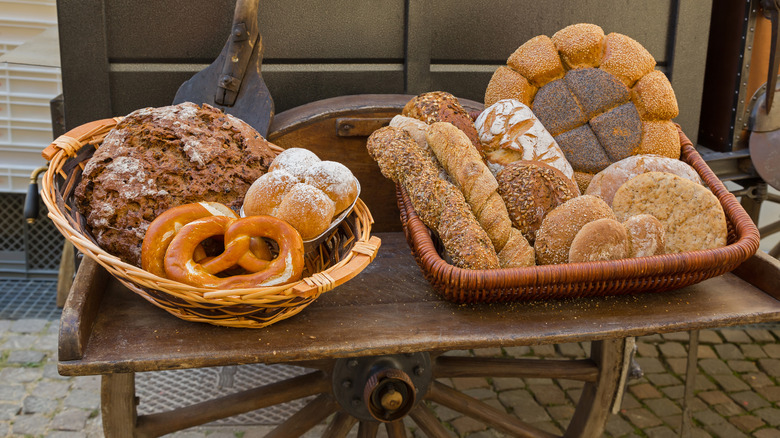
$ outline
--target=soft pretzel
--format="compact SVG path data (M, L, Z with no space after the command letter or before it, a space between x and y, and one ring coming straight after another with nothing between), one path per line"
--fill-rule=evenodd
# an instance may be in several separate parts
M199 202L178 206L167 210L152 221L147 230L142 243L142 269L161 277L166 277L164 262L166 249L179 229L185 225L195 220L211 216L222 216L234 218L238 216L229 208L222 204L214 202ZM203 258L202 247L198 255L198 259Z
M166 251L165 260L165 271L168 278L195 286L221 289L244 288L279 285L297 280L302 274L304 262L303 242L299 233L290 225L284 221L270 216L254 216L238 219L222 216L210 216L185 224L173 238ZM225 251L220 255L200 263L195 260L197 248L203 240L224 234ZM279 248L279 254L273 260L267 261L257 258L250 249L252 238L267 238L276 242ZM246 268L251 273L222 277L217 274L236 265Z

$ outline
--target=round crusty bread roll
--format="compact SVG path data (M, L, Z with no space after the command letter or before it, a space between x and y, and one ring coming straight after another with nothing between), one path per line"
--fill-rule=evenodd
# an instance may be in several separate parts
M349 169L343 164L333 161L321 161L316 163L306 170L303 177L304 182L319 189L323 192L334 202L336 215L348 208L356 198L358 193L357 181Z
M622 185L615 194L612 207L618 220L624 221L632 216L644 213L653 215L664 225L665 239L665 253L678 253L688 251L709 249L726 246L728 233L725 214L717 197L707 187L670 173L662 172L647 172L634 177Z
M497 175L498 191L505 203L510 217L515 227L520 230L530 243L534 242L537 232L546 214L561 204L580 195L578 188L574 182L557 169L542 162L521 160L508 164Z
M302 148L297 148L293 147L285 150L276 156L267 171L272 172L281 169L283 169L297 178L302 179L308 168L321 161L315 153L309 150Z
M285 170L280 169L273 172L269 172L256 179L246 193L243 205L243 213L248 216L257 215L273 215L285 195L289 192L292 187L300 182L297 178Z
M629 239L626 229L619 221L609 218L602 218L585 224L576 234L571 244L568 257L568 263L615 260L627 258L630 250Z
M536 253L537 264L558 264L567 262L571 245L576 235L585 224L603 218L615 219L615 215L610 207L598 197L590 195L584 195L570 199L548 213L543 220L541 226L537 232L534 246Z
M630 246L629 257L639 257L650 256L664 253L665 247L665 233L663 225L657 218L649 214L640 214L628 218L622 223L628 234L629 242Z
M690 180L701 185L701 179L695 169L686 163L677 159L670 158L652 154L643 154L629 157L612 164L594 176L587 187L585 193L601 197L607 204L612 205L614 195L620 186L630 179L640 174L651 171L668 172Z
M311 185L304 183L298 183L293 186L282 199L277 209L272 216L279 218L289 223L300 233L303 240L311 240L315 238L327 229L333 218L335 209L333 201L322 191Z
M244 197L243 212L245 216L262 215L269 215L285 220L298 230L303 240L312 240L325 231L330 225L334 217L352 205L358 194L357 180L348 168L340 163L329 161L321 161L313 152L300 148L290 148L279 154L269 166L269 172L254 181Z

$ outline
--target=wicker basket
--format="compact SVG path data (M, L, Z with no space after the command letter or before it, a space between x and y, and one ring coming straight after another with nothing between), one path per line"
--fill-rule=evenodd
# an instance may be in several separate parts
M85 164L106 135L122 118L95 121L81 126L61 136L42 152L50 163L42 181L42 197L49 211L49 216L62 234L82 252L99 263L131 290L155 305L184 320L231 327L260 328L297 314L321 294L351 279L365 268L375 257L381 242L378 238L369 236L373 220L367 206L359 199L350 215L341 223L333 234L305 257L304 279L295 282L278 286L225 290L218 290L199 288L156 276L138 267L127 263L101 249L89 231L84 218L75 207L73 195ZM278 154L282 149L274 146L274 152Z
M690 285L732 270L755 253L759 246L759 233L752 221L733 195L727 190L697 152L688 138L680 131L682 150L681 159L694 167L705 183L718 198L725 212L729 231L727 246L714 249L601 262L593 262L488 270L465 270L452 265L442 258L443 248L440 241L421 221L412 207L410 199L401 187L397 185L397 199L401 213L401 219L407 239L417 261L427 279L446 300L461 303L520 301L570 297L600 296L663 291Z

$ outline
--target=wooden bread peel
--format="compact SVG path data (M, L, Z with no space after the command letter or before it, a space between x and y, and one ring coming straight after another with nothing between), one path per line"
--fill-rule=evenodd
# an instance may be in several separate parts
M181 85L174 98L174 104L189 101L200 105L206 103L243 120L254 128L262 135L266 135L274 114L274 103L261 74L263 48L262 37L259 33L257 19L259 0L237 0L231 34L221 52L214 62Z

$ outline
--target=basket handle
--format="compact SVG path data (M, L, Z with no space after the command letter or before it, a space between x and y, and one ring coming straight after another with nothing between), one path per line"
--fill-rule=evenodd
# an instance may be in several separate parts
M79 149L84 146L86 140L100 133L105 133L111 130L123 118L115 117L93 121L79 126L60 136L42 151L42 157L50 162L59 152L63 151L69 156L75 156Z
M324 293L340 285L353 278L374 260L381 244L381 238L372 235L367 242L358 242L352 250L354 254L350 261L340 267L335 269L328 274L318 273L306 279L292 288L293 293L297 294L306 295L316 291L319 293Z

